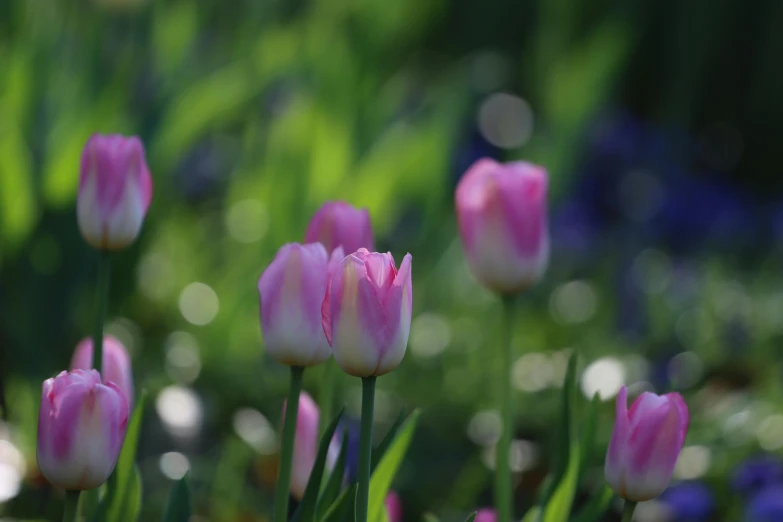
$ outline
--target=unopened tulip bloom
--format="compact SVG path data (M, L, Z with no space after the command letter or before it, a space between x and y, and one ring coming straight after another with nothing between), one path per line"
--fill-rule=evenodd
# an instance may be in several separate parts
M478 511L474 522L497 522L498 518L496 512L492 509L486 508Z
M322 243L313 243L305 245L290 243L281 247L272 263L265 270L258 281L261 323L267 353L276 360L286 365L305 367L320 364L331 356L331 351L322 327L321 306L326 294L330 271L343 257L341 248L332 253L331 263Z
M605 463L605 477L612 489L625 499L634 502L647 501L660 495L667 487L671 479L677 459L684 443L689 422L688 408L680 394L672 393L660 396L647 391L638 397L629 410L627 406L627 388L623 387L617 397L615 424Z
M128 404L121 390L113 383L102 384L99 373L94 370L73 370L44 381L43 386L38 428L37 455L38 467L49 482L58 487L68 490L83 490L95 488L105 482L115 467L124 439L129 415Z
M97 249L112 250L124 248L133 242L139 234L152 197L152 180L146 161L143 145L138 137L127 137L120 135L103 135L95 134L87 142L82 153L77 208L78 223L81 233L87 242Z
M379 376L389 372L399 365L405 353L410 330L412 306L411 254L406 254L398 272L391 254L372 253L363 248L343 259L333 272L323 305L323 327L338 365L348 374L360 377Z
M542 277L549 260L549 242L547 212L547 193L548 177L545 169L527 162L514 162L503 164L484 157L470 167L458 184L455 200L460 236L469 266L475 277L490 290L502 294L516 294L530 287Z
M305 237L305 243L320 242L326 247L327 251L331 252L338 247L342 247L346 255L355 252L362 247L374 251L374 241L369 212L365 209L358 209L341 200L334 202L327 202L315 213L308 226Z
M293 455L290 489L291 494L298 500L302 498L314 466L317 455L319 443L319 430L320 410L312 398L307 393L302 392L299 399ZM336 435L331 442L327 456L327 472L332 470L339 454L340 444ZM283 417L286 409L284 404Z
M394 491L390 491L387 495L385 501L385 506L389 521L390 522L403 522L403 515L402 504L398 494Z
M134 397L134 390L130 357L127 351L120 341L112 336L105 336L103 342L103 354L101 374L103 381L115 383L123 393L128 402L130 410L132 408ZM84 338L77 346L71 361L71 370L79 369L88 370L93 368L93 343L91 338Z

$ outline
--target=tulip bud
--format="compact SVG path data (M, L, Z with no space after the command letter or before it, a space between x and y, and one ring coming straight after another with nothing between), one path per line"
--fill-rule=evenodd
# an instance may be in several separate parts
M385 498L385 506L389 522L403 522L403 513L402 504L398 494L394 491L390 491Z
M637 502L649 500L658 496L666 489L671 479L677 459L684 443L689 422L688 408L680 394L672 393L661 396L647 392L640 395L628 411L627 404L627 388L623 387L617 396L615 424L605 463L605 477L611 488L626 500Z
M138 137L126 137L119 135L103 135L95 134L87 142L82 153L77 209L78 223L82 235L89 244L100 250L116 250L130 245L138 236L152 197L152 180L146 163L143 145Z
M322 308L324 330L338 365L348 374L361 377L378 376L389 372L399 365L405 353L410 331L412 308L411 254L406 255L398 272L391 254L371 253L362 247L356 253L346 256L332 274Z
M541 278L548 264L549 244L547 217L547 174L544 168L525 162L516 162L501 164L486 158L478 161L471 166L457 185L455 201L460 235L468 263L475 277L490 290L503 294L514 294L525 290Z
M319 430L320 410L312 398L307 393L301 392L299 400L296 429L294 443L290 489L291 493L297 500L301 500L303 496L317 457L319 442ZM330 472L334 467L340 451L340 443L336 435L332 440L327 454L326 471ZM283 412L283 417L285 417L286 406L284 403Z
M311 366L319 364L329 358L331 353L321 322L321 306L326 293L330 270L330 266L335 266L343 257L341 248L335 250L330 261L324 248L319 242L303 245L292 243L281 247L272 263L266 268L259 280L260 310L262 329L267 353L276 360L290 366Z
M330 253L337 247L342 247L345 253L352 253L361 248L374 250L374 241L369 212L365 209L358 209L342 201L326 202L313 216L306 231L305 243L321 242Z
M478 511L474 522L497 522L498 518L496 513L493 509L489 508L485 508Z
M124 440L129 415L128 404L121 390L113 383L102 384L99 373L94 370L73 370L44 381L38 425L37 458L39 468L43 474L53 485L68 490L83 490L96 488L106 481L116 465Z
M132 409L134 397L133 381L130 357L122 343L112 336L105 336L103 342L103 354L101 376L104 382L114 382L123 393L129 404L129 409ZM88 370L93 368L93 342L91 338L84 338L77 346L71 361L71 370L81 369Z

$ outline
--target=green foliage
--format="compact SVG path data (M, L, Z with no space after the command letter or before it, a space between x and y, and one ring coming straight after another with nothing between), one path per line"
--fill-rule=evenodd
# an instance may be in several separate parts
M371 478L370 483L368 517L368 522L379 521L385 510L384 503L393 479L403 460L413 437L420 415L420 410L414 410L400 427L393 441L373 472Z
M330 507L325 514L320 520L320 522L353 522L355 519L355 513L354 508L357 486L354 484L342 493L334 503Z
M135 463L138 444L147 397L147 391L143 389L129 421L123 446L116 466L106 485L106 493L100 504L96 513L95 522L136 522L141 506L141 477Z
M339 421L343 414L344 409L341 409L326 429L320 441L317 455L302 499L296 512L291 520L294 522L313 522L316 518L316 510L319 494L321 491L321 482L326 464L328 451ZM343 472L341 468L335 468L335 474Z
M348 435L346 431L341 440L340 452L331 473L318 499L316 514L316 519L321 520L340 494L344 478L348 451Z
M580 442L575 419L575 407L577 388L576 373L577 355L573 354L569 361L563 389L562 425L560 433L564 435L559 451L559 455L567 463L565 469L557 481L558 484L551 497L547 502L544 511L543 522L567 522L571 513L571 509L579 478L580 454Z
M174 484L167 501L163 518L163 522L189 522L192 513L191 495L188 483L188 475L186 474Z

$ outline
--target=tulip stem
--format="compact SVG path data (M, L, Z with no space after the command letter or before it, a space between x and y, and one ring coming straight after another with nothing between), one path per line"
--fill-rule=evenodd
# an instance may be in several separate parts
M300 395L301 391L304 368L292 365L290 385L284 420L280 460L274 509L274 522L287 522L288 516L290 481L291 477L291 469Z
M371 473L372 436L374 412L374 401L376 376L362 377L362 408L358 475L358 485L355 508L356 517L355 522L368 522L368 511L369 489Z
M99 251L98 268L96 299L96 316L93 335L93 363L92 367L98 370L103 380L102 370L103 348L103 332L108 302L111 269L109 251L105 250Z
M633 501L626 500L624 506L622 518L621 522L632 522L633 518L633 514L637 503Z
M77 514L79 499L81 491L77 490L68 490L66 493L63 517L63 522L75 522Z
M512 354L512 327L516 296L504 296L502 301L503 305L502 356L498 359L501 365L500 372L500 407L502 419L502 433L496 448L495 501L499 522L512 522L512 489L510 463L510 448L513 431L513 420L511 380Z
M319 431L322 436L332 420L337 384L337 376L335 371L336 365L336 361L330 357L323 365L322 383L320 393L320 407L321 411Z

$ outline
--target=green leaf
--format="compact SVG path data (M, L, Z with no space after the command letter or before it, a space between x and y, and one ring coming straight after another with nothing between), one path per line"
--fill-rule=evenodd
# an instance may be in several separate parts
M192 510L191 503L191 497L188 482L188 473L176 482L169 495L164 513L163 522L189 522Z
M580 455L580 443L573 417L576 398L576 371L577 355L573 354L570 359L563 390L563 422L567 445L561 447L561 455L565 456L567 464L563 475L545 509L543 522L567 522L569 517L579 477Z
M377 447L373 449L372 458L371 471L375 469L395 437L397 432L405 419L405 415L404 410L401 410L397 418L393 424L389 429L385 436Z
M593 495L590 500L580 511L575 518L572 519L573 522L593 522L601 517L609 508L614 497L614 493L608 486L604 486L600 493Z
M439 518L431 512L428 512L423 514L423 521L426 522L440 522Z
M293 522L311 522L315 520L316 510L316 506L322 478L330 445L339 421L343 414L345 408L342 408L327 428L320 440L318 452L302 500L299 505L296 512L291 520Z
M381 518L384 508L385 499L394 477L406 453L411 441L420 416L420 410L415 410L400 428L396 436L370 478L368 522L378 522Z
M340 452L333 470L318 500L316 511L317 514L316 519L321 520L329 508L340 494L340 490L344 479L348 448L348 433L345 431L342 438Z
M135 466L135 459L147 397L146 390L142 392L129 423L121 452L116 466L106 485L107 491L92 520L96 522L135 522L139 509L132 503L140 500L141 487L139 487L138 495L133 491L136 487L137 473Z
M465 522L473 522L477 516L477 512L474 512L470 515L469 515Z
M581 434L582 443L580 452L581 456L580 469L582 470L586 469L589 459L592 453L595 439L598 407L600 403L599 395L596 391L589 405Z
M537 522L541 519L542 509L538 506L534 506L530 508L530 509L523 518L521 522Z
M355 514L354 507L357 488L356 483L341 495L330 507L324 516L320 520L320 522L354 522L355 518Z

